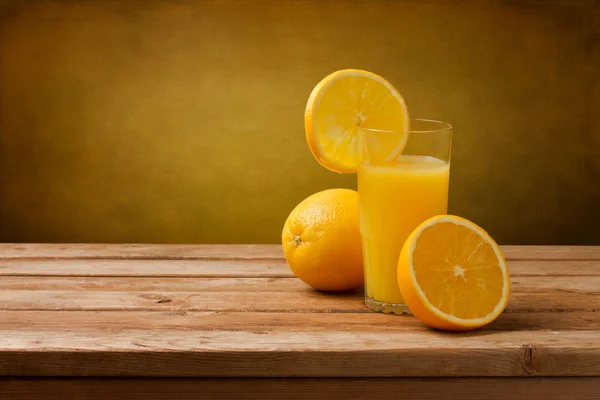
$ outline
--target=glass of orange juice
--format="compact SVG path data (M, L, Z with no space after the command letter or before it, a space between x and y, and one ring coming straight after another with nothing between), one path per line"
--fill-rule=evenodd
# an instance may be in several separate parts
M414 229L428 218L447 213L450 161L452 134L452 126L443 122L420 119L412 119L409 132L386 132L360 128L362 136L374 138L365 142L375 143L382 134L398 135L407 134L406 144L400 155L391 160L376 162L367 157L358 169L358 187L360 227L362 242L365 283L365 303L373 311L398 314L409 313L398 287L397 278L397 266L400 253L407 238Z

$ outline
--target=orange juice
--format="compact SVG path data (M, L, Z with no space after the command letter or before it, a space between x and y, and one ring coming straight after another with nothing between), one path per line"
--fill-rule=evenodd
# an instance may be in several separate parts
M405 155L391 163L375 166L365 164L358 169L359 214L365 276L365 288L366 302L372 308L377 307L383 310L390 305L400 305L404 303L397 282L397 273L398 259L405 241L409 235L420 223L433 216L447 213L447 208L449 177L449 163L433 157ZM376 304L380 302L389 304Z

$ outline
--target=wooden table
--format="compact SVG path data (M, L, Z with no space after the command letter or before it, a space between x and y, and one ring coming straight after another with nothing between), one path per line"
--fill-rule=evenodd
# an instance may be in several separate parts
M0 397L13 399L54 398L106 398L116 393L127 399L234 398L267 399L331 398L510 399L600 399L600 247L503 247L512 277L512 292L507 311L495 322L481 331L459 334L432 331L411 316L389 316L371 312L364 306L361 292L339 295L317 293L292 276L278 245L78 245L0 244Z

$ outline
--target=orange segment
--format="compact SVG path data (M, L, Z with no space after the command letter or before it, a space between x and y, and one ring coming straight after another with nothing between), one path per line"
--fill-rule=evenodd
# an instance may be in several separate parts
M375 162L390 161L400 154L406 144L409 119L406 105L403 98L393 86L383 78L371 72L352 69L335 71L317 84L310 95L305 112L305 131L310 150L319 163L331 170L341 173L356 172L356 168L366 157ZM361 128L372 129L367 136Z
M507 265L497 243L482 228L467 220L456 216L443 215L431 218L420 225L409 237L403 246L398 265L398 281L402 295L411 312L423 322L435 328L449 330L466 330L475 329L491 322L499 316L506 306L509 294L510 285Z

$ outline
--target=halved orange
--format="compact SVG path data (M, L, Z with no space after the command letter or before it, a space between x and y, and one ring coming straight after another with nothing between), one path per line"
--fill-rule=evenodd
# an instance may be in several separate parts
M312 153L319 163L330 170L340 173L352 173L366 157L375 162L391 161L401 153L406 143L409 124L408 110L404 100L397 90L385 79L371 72L353 69L335 71L317 84L310 95L305 112L305 129L307 141ZM369 134L365 134L361 128L369 129Z
M414 230L405 243L399 259L397 275L401 293L410 311L424 323L434 328L446 330L469 330L478 328L495 320L505 310L510 290L510 282L506 262L498 245L485 230L472 222L460 217L448 215L440 215L427 220Z

